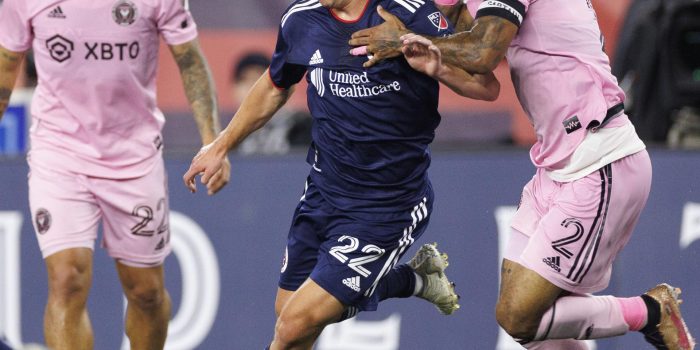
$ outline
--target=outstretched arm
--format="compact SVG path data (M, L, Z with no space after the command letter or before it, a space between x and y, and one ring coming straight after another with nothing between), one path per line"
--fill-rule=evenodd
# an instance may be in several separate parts
M185 92L191 107L203 145L211 143L215 138L220 129L214 83L206 60L196 39L180 45L171 45L170 49L177 64L183 81ZM216 193L228 183L230 176L230 164L226 158L221 169L207 185L209 195Z
M434 78L449 87L449 88L462 96L475 99L491 101L495 100L498 96L500 91L500 84L491 71L486 74L471 74L459 68L444 64L440 49L429 40L421 36L413 34L408 34L405 40L406 44L401 48L407 61L413 68Z
M219 134L213 142L204 146L194 158L189 169L183 176L184 183L192 192L196 191L195 176L202 173L201 182L208 185L212 178L222 167L227 153L241 143L249 134L263 126L286 102L293 92L293 88L287 89L279 89L272 83L267 70L254 85L227 127Z
M0 117L1 119L9 103L9 100L13 90L19 71L21 63L24 57L24 53L19 53L7 50L0 45Z

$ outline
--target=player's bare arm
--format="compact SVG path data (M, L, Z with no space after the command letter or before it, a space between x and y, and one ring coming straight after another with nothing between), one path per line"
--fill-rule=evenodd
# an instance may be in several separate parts
M494 70L503 59L518 30L518 26L503 18L494 16L484 16L475 20L471 30L459 33L443 38L432 38L432 42L442 51L442 58L445 63L459 67L469 72L485 74Z
M413 34L409 34L405 36L404 44L402 51L407 61L414 69L432 77L450 88L450 89L464 97L482 100L491 101L495 100L498 96L500 91L500 84L492 71L485 74L471 74L457 67L445 64L442 60L441 51L431 41L424 37Z
M443 38L434 38L428 37L442 52L444 62L470 72L484 74L493 70L504 57L508 47L518 31L518 27L513 23L500 17L492 16L484 16L473 21L473 25L470 30L462 32ZM353 34L349 44L353 46L367 46L367 53L372 56L363 66L370 67L378 62L401 54L402 41L403 36L410 33L402 22L395 16L385 11L378 9L380 16L386 21L381 25L359 31ZM463 18L459 26L466 26L472 16Z
M0 119L9 104L9 100L13 90L19 71L19 70L24 54L10 51L0 46Z
M209 68L196 39L183 44L170 46L171 51L178 65L183 82L186 95L190 103L203 145L211 143L215 138L220 129L214 84ZM220 171L207 184L208 194L212 195L220 190L228 183L230 176L230 164L225 157Z
M201 180L202 184L208 184L213 175L217 173L224 163L228 152L240 144L247 136L267 123L272 117L287 101L293 92L293 88L285 89L279 89L272 83L267 70L255 84L228 125L213 142L203 147L194 158L190 167L183 177L185 184L192 192L196 192L195 175L202 174Z

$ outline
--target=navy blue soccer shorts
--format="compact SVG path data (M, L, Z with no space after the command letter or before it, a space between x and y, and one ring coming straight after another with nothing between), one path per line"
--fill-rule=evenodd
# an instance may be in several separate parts
M310 278L345 305L355 307L363 311L375 311L380 298L374 293L378 283L392 269L407 250L424 232L428 224L432 206L433 194L431 189L422 200L417 201L412 209L399 212L371 213L344 212L328 204L313 183L308 178L305 191L296 209L288 236L288 240L279 283L280 288L293 291L298 289L306 279Z

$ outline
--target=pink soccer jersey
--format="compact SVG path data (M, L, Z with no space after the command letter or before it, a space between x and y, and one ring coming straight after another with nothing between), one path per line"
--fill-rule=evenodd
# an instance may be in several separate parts
M511 72L515 89L521 103L534 125L537 141L530 153L533 163L538 167L550 170L556 170L566 166L569 158L586 136L586 127L593 121L602 121L608 109L624 101L625 96L611 72L609 58L603 51L603 41L594 10L589 0L508 0L492 1L468 0L468 6L472 13L506 8L512 13L514 22L520 22L520 28L506 55Z
M0 45L11 51L21 52L33 48L39 80L32 105L33 124L30 134L32 145L29 162L37 161L90 176L109 178L133 178L147 173L154 165L162 147L161 130L165 118L156 106L155 84L160 34L169 45L181 44L195 39L197 34L195 22L180 0L5 0L0 8Z

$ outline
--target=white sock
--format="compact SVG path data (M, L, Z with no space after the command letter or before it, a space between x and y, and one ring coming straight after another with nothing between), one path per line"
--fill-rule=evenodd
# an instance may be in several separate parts
M424 282L421 276L417 274L414 272L416 283L415 281L415 286L414 291L412 295L415 296L419 294L423 288Z

